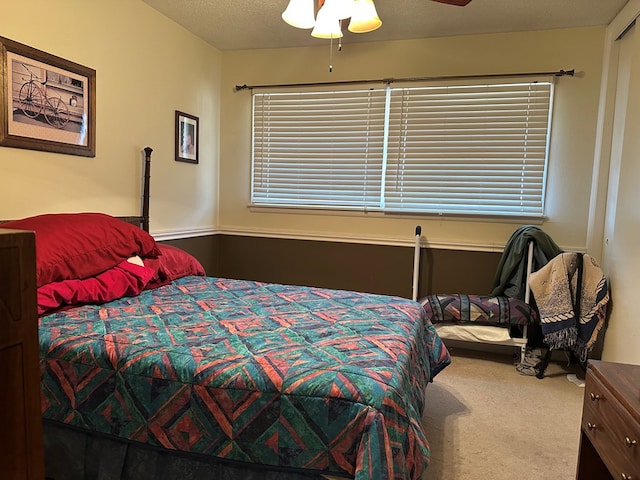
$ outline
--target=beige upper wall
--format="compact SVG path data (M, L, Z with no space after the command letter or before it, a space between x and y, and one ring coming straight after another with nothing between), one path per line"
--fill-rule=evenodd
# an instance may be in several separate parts
M319 82L348 80L543 71L574 68L578 74L574 77L557 78L547 192L547 211L549 219L540 226L563 247L574 250L585 249L603 49L604 28L589 28L442 38L350 45L345 43L342 52L333 55L333 73L328 73L329 43L322 42L320 47L223 52L223 67L221 101L221 129L219 226L222 231L242 233L359 240L395 241L412 240L415 225L422 224L425 239L433 245L500 250L513 230L523 222L470 221L424 217L385 216L378 214L305 214L249 209L251 152L250 123L251 95L249 91L234 92L234 85Z
M542 71L575 68L579 76L558 78L551 149L547 200L549 220L541 226L566 249L581 249L585 247L601 68L604 28L592 28L348 45L333 58L334 72L328 73L329 47L325 41L318 47L221 53L138 0L103 0L87 3L81 0L4 0L0 26L0 35L93 68L97 71L97 156L90 158L0 147L0 175L4 181L0 196L0 218L14 218L49 211L97 210L130 215L139 209L141 149L148 145L155 149L152 176L152 232L186 234L218 228L230 232L390 242L412 240L415 224L422 224L425 238L433 245L500 249L519 222L473 221L411 217L368 215L299 214L249 209L250 159L250 92L234 92L235 84L261 84L401 77ZM200 165L174 162L174 109L201 117ZM49 35L51 18L69 26L67 34ZM37 13L26 19L22 13L26 7Z
M17 218L45 212L100 211L121 215L133 215L140 211L142 150L146 145L153 148L151 203L151 231L160 233L214 228L217 222L217 194L221 53L139 0L3 0L0 18L0 35L96 70L96 158L91 158L0 147L0 218ZM174 113L175 109L200 117L200 165L174 162Z

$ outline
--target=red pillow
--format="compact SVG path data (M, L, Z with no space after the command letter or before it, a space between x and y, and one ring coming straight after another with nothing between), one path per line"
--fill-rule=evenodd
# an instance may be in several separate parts
M156 272L147 286L147 289L156 288L160 286L165 285L176 279L186 276L194 275L201 276L205 276L205 270L199 261L194 257L180 248L165 244L157 244L160 254L157 258L151 259L144 259L145 265L154 269Z
M46 214L4 223L1 227L35 231L36 247L36 271L38 287L53 282L72 279L82 279L94 276L111 268L132 256L155 257L159 254L156 243L152 236L138 227L111 216L99 213L73 213L71 214Z
M153 270L147 266L135 264L128 261L123 261L114 267L94 277L83 279L73 279L49 283L37 289L38 314L42 315L62 307L85 304L100 304L126 296L136 296L142 291L154 274Z

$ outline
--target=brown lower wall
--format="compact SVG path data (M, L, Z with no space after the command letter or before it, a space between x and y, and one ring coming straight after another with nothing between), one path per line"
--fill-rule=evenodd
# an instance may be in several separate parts
M209 275L222 277L258 280L268 282L305 285L411 297L412 289L414 248L410 247L254 237L225 235L217 235L164 242L184 249L200 260ZM491 291L494 275L502 253L431 249L422 248L420 260L419 297L432 293L487 294Z
M208 275L217 276L219 256L219 236L215 235L203 236L173 240L163 241L159 243L168 244L183 249L198 259L205 269Z

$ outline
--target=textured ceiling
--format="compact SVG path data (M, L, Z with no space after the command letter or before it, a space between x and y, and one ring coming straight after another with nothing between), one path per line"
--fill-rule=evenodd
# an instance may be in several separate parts
M383 25L378 30L364 34L345 33L345 43L367 42L471 34L509 32L607 25L629 0L474 0L465 7L452 6L428 0L374 0ZM324 45L327 41L309 36L310 31L297 29L286 24L280 18L289 0L143 0L149 5L220 50L231 50Z

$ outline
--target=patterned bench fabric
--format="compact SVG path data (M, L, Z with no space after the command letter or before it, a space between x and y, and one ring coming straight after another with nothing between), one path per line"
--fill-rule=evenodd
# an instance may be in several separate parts
M487 296L452 294L437 294L426 296L419 300L425 310L427 316L433 324L444 323L454 324L459 323L490 325L527 325L539 322L537 311L522 300L505 296Z
M429 461L429 448L421 423L426 385L450 360L447 351L419 304L399 297L207 277L184 277L167 286L105 304L79 307L39 318L42 383L42 411L45 419L167 449L275 467L287 467L352 476L358 479L420 479Z

